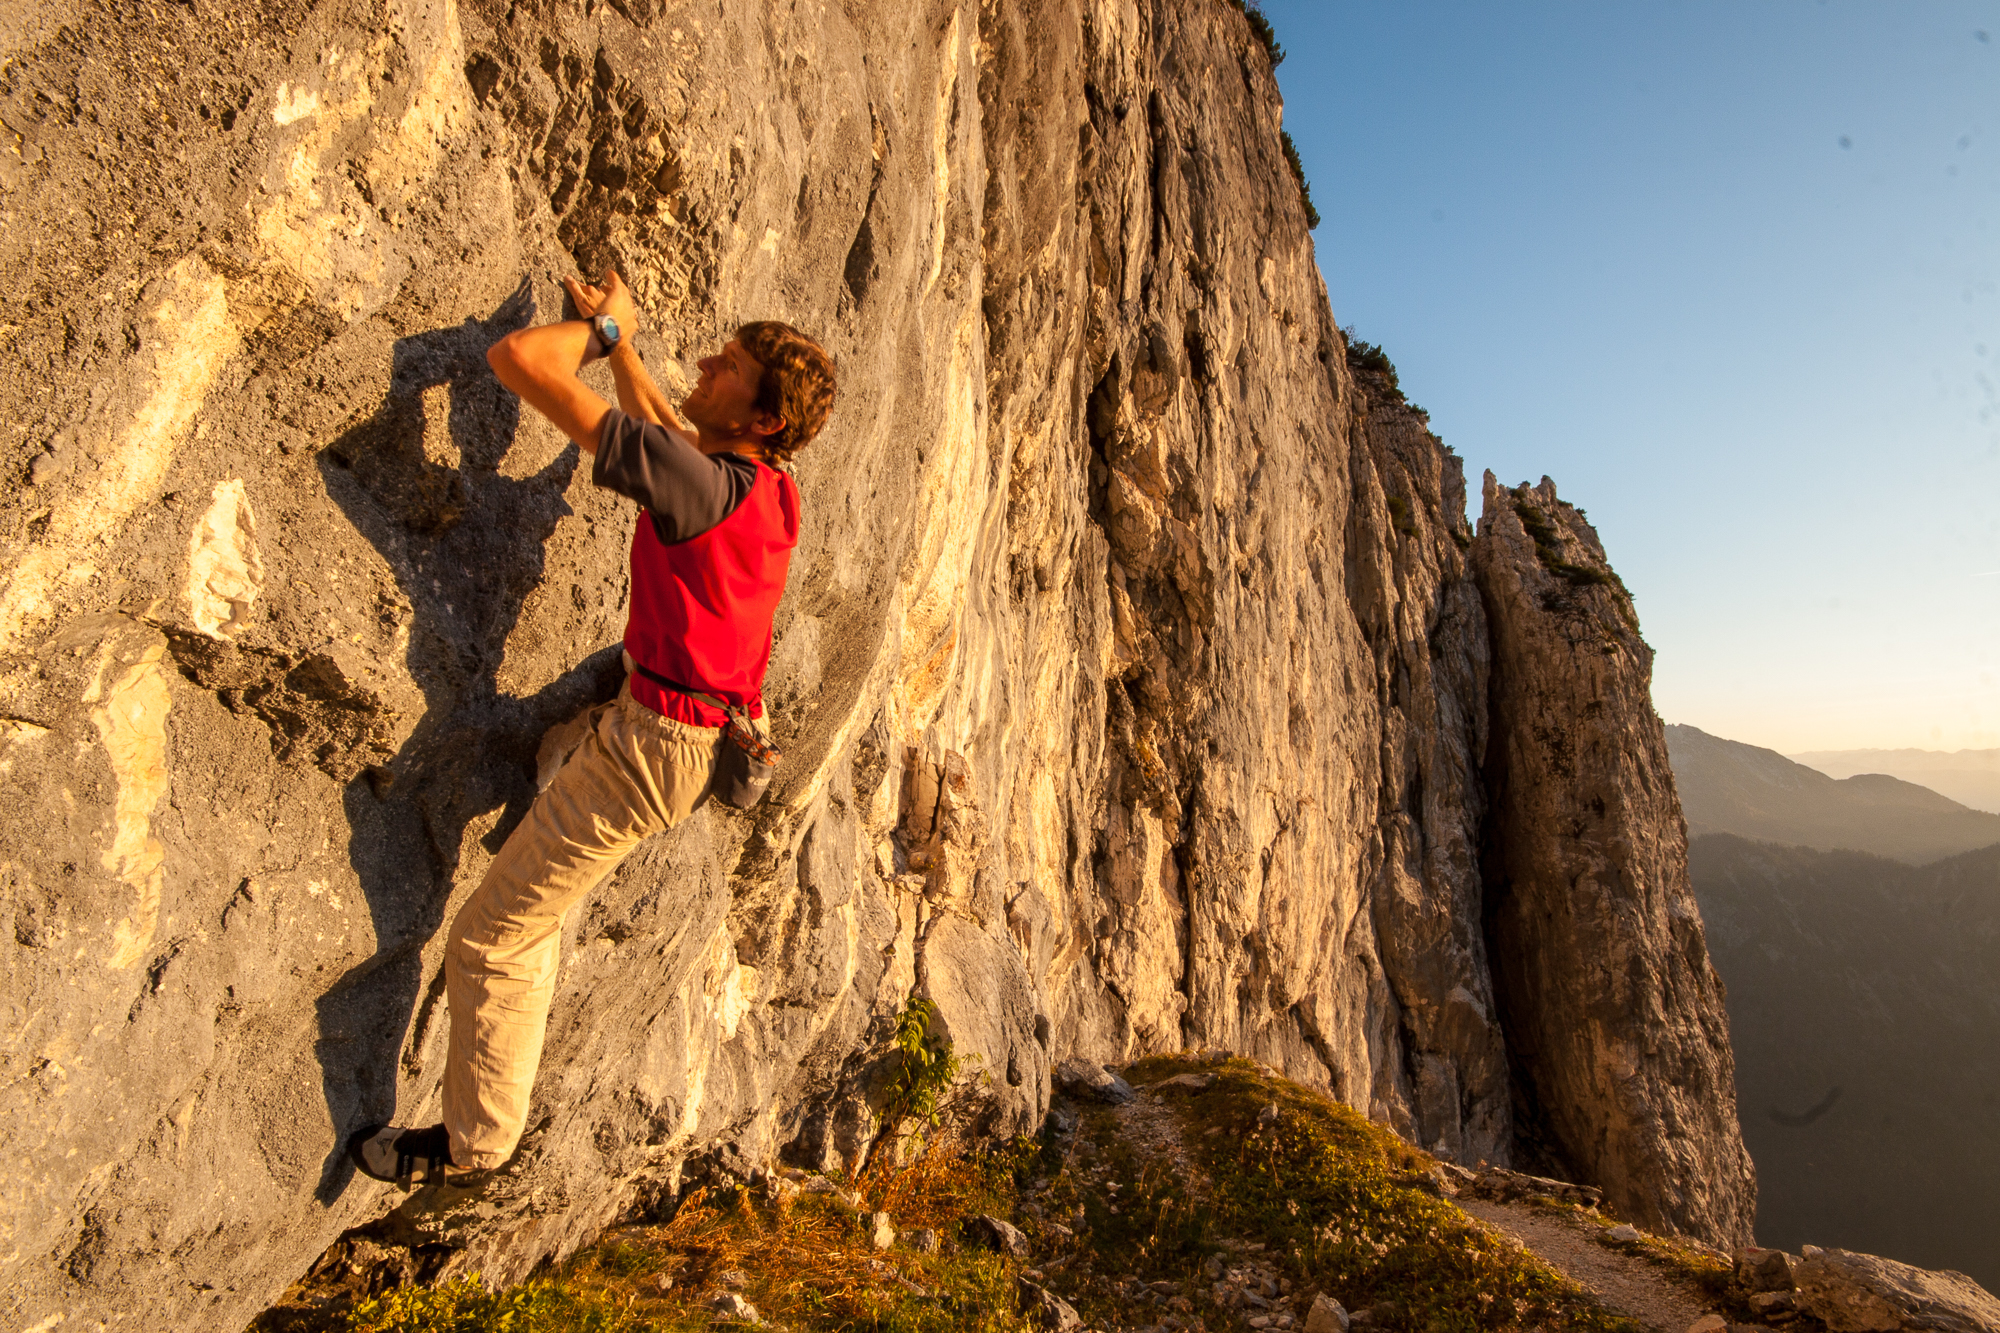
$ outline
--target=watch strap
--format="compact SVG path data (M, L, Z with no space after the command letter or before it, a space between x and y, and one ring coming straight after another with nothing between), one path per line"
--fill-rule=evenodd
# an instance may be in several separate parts
M585 361L593 361L608 356L622 338L622 329L617 339L607 339L602 332L602 324L608 321L612 323L613 330L617 329L616 321L610 321L608 316L599 315L586 318L590 331L589 351Z

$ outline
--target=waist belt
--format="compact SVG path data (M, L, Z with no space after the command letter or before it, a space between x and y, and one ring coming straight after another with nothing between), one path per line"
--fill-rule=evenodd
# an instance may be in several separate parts
M697 700L717 709L733 719L739 708L712 694L675 681L645 666L634 658L633 665L638 674L661 687ZM744 712L747 718L747 708Z
M724 803L746 810L761 801L783 756L750 717L747 709L727 702L710 693L690 688L644 666L633 658L634 670L655 684L723 711L728 721L722 732L724 739L711 780L711 789Z

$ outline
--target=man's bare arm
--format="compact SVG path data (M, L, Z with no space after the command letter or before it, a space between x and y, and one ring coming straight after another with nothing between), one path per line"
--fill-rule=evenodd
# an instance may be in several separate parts
M621 324L621 340L609 358L621 410L628 415L691 434L670 401L649 376L629 337L623 335L636 332L636 315L628 325L627 314L635 311L628 291L615 271L608 271L601 286L593 286L571 277L563 282L580 314L587 318L600 312L610 314Z
M679 417L671 402L653 381L633 347L622 338L609 359L621 406L627 413L691 436L696 432Z
M576 374L589 352L593 335L588 323L572 320L515 331L491 347L486 357L501 384L555 424L587 454L595 454L603 421L611 406L579 380Z

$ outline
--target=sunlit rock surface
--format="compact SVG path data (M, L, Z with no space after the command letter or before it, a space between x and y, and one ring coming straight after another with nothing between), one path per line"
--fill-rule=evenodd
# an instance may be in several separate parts
M404 1213L379 1233L450 1245L445 1269L510 1280L674 1189L689 1165L855 1164L871 1149L894 1017L913 993L981 1076L984 1125L1032 1130L1046 1105L1053 1067L1224 1046L1326 1088L1440 1153L1504 1163L1516 1152L1523 1105L1544 1140L1613 1195L1662 1200L1659 1220L1721 1240L1739 1238L1750 1188L1698 924L1675 914L1680 828L1636 636L1592 726L1609 786L1651 791L1610 810L1601 837L1644 849L1645 875L1599 875L1597 893L1636 895L1567 933L1493 930L1480 863L1510 859L1524 810L1491 790L1489 733L1510 745L1518 709L1574 711L1605 649L1517 614L1510 588L1541 575L1519 540L1469 533L1459 467L1380 373L1349 367L1278 137L1280 109L1267 53L1225 0L996 0L993 4L37 5L4 39L0 463L14 476L0 586L0 884L11 921L0 1145L0 1313L15 1326L238 1329L344 1230L382 1219L402 1196L354 1178L341 1137L367 1120L437 1114L442 928L529 800L541 732L615 688L632 507L590 486L574 449L499 390L482 355L498 335L562 311L556 278L618 265L650 325L638 346L668 385L743 318L788 318L824 338L843 369L843 396L827 432L799 460L806 530L778 627L768 692L788 758L773 799L752 816L708 808L642 850L573 915L535 1112L516 1166L476 1207ZM1593 998L1622 1060L1615 1086L1571 1076L1499 951L1534 950L1533 967L1593 966L1606 943L1677 990L1612 987ZM1615 1123L1601 1150L1547 1139L1540 1127Z
M1548 481L1507 491L1488 473L1474 565L1493 632L1492 742L1488 748L1489 815L1484 908L1500 1014L1516 1069L1517 1132L1526 1157L1602 1187L1612 1211L1652 1229L1716 1236L1748 1236L1755 1217L1755 1169L1742 1145L1733 1094L1734 1068L1721 982L1709 960L1703 926L1688 878L1686 840L1661 723L1648 705L1652 652L1640 637L1630 596L1608 567L1594 527Z

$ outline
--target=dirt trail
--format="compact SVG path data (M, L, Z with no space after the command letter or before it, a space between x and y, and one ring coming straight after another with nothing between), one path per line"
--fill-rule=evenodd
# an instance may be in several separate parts
M1701 1293L1646 1258L1601 1244L1595 1236L1603 1227L1527 1205L1463 1198L1455 1201L1468 1214L1509 1235L1600 1298L1607 1305L1640 1321L1652 1333L1684 1333L1690 1325L1714 1308Z

